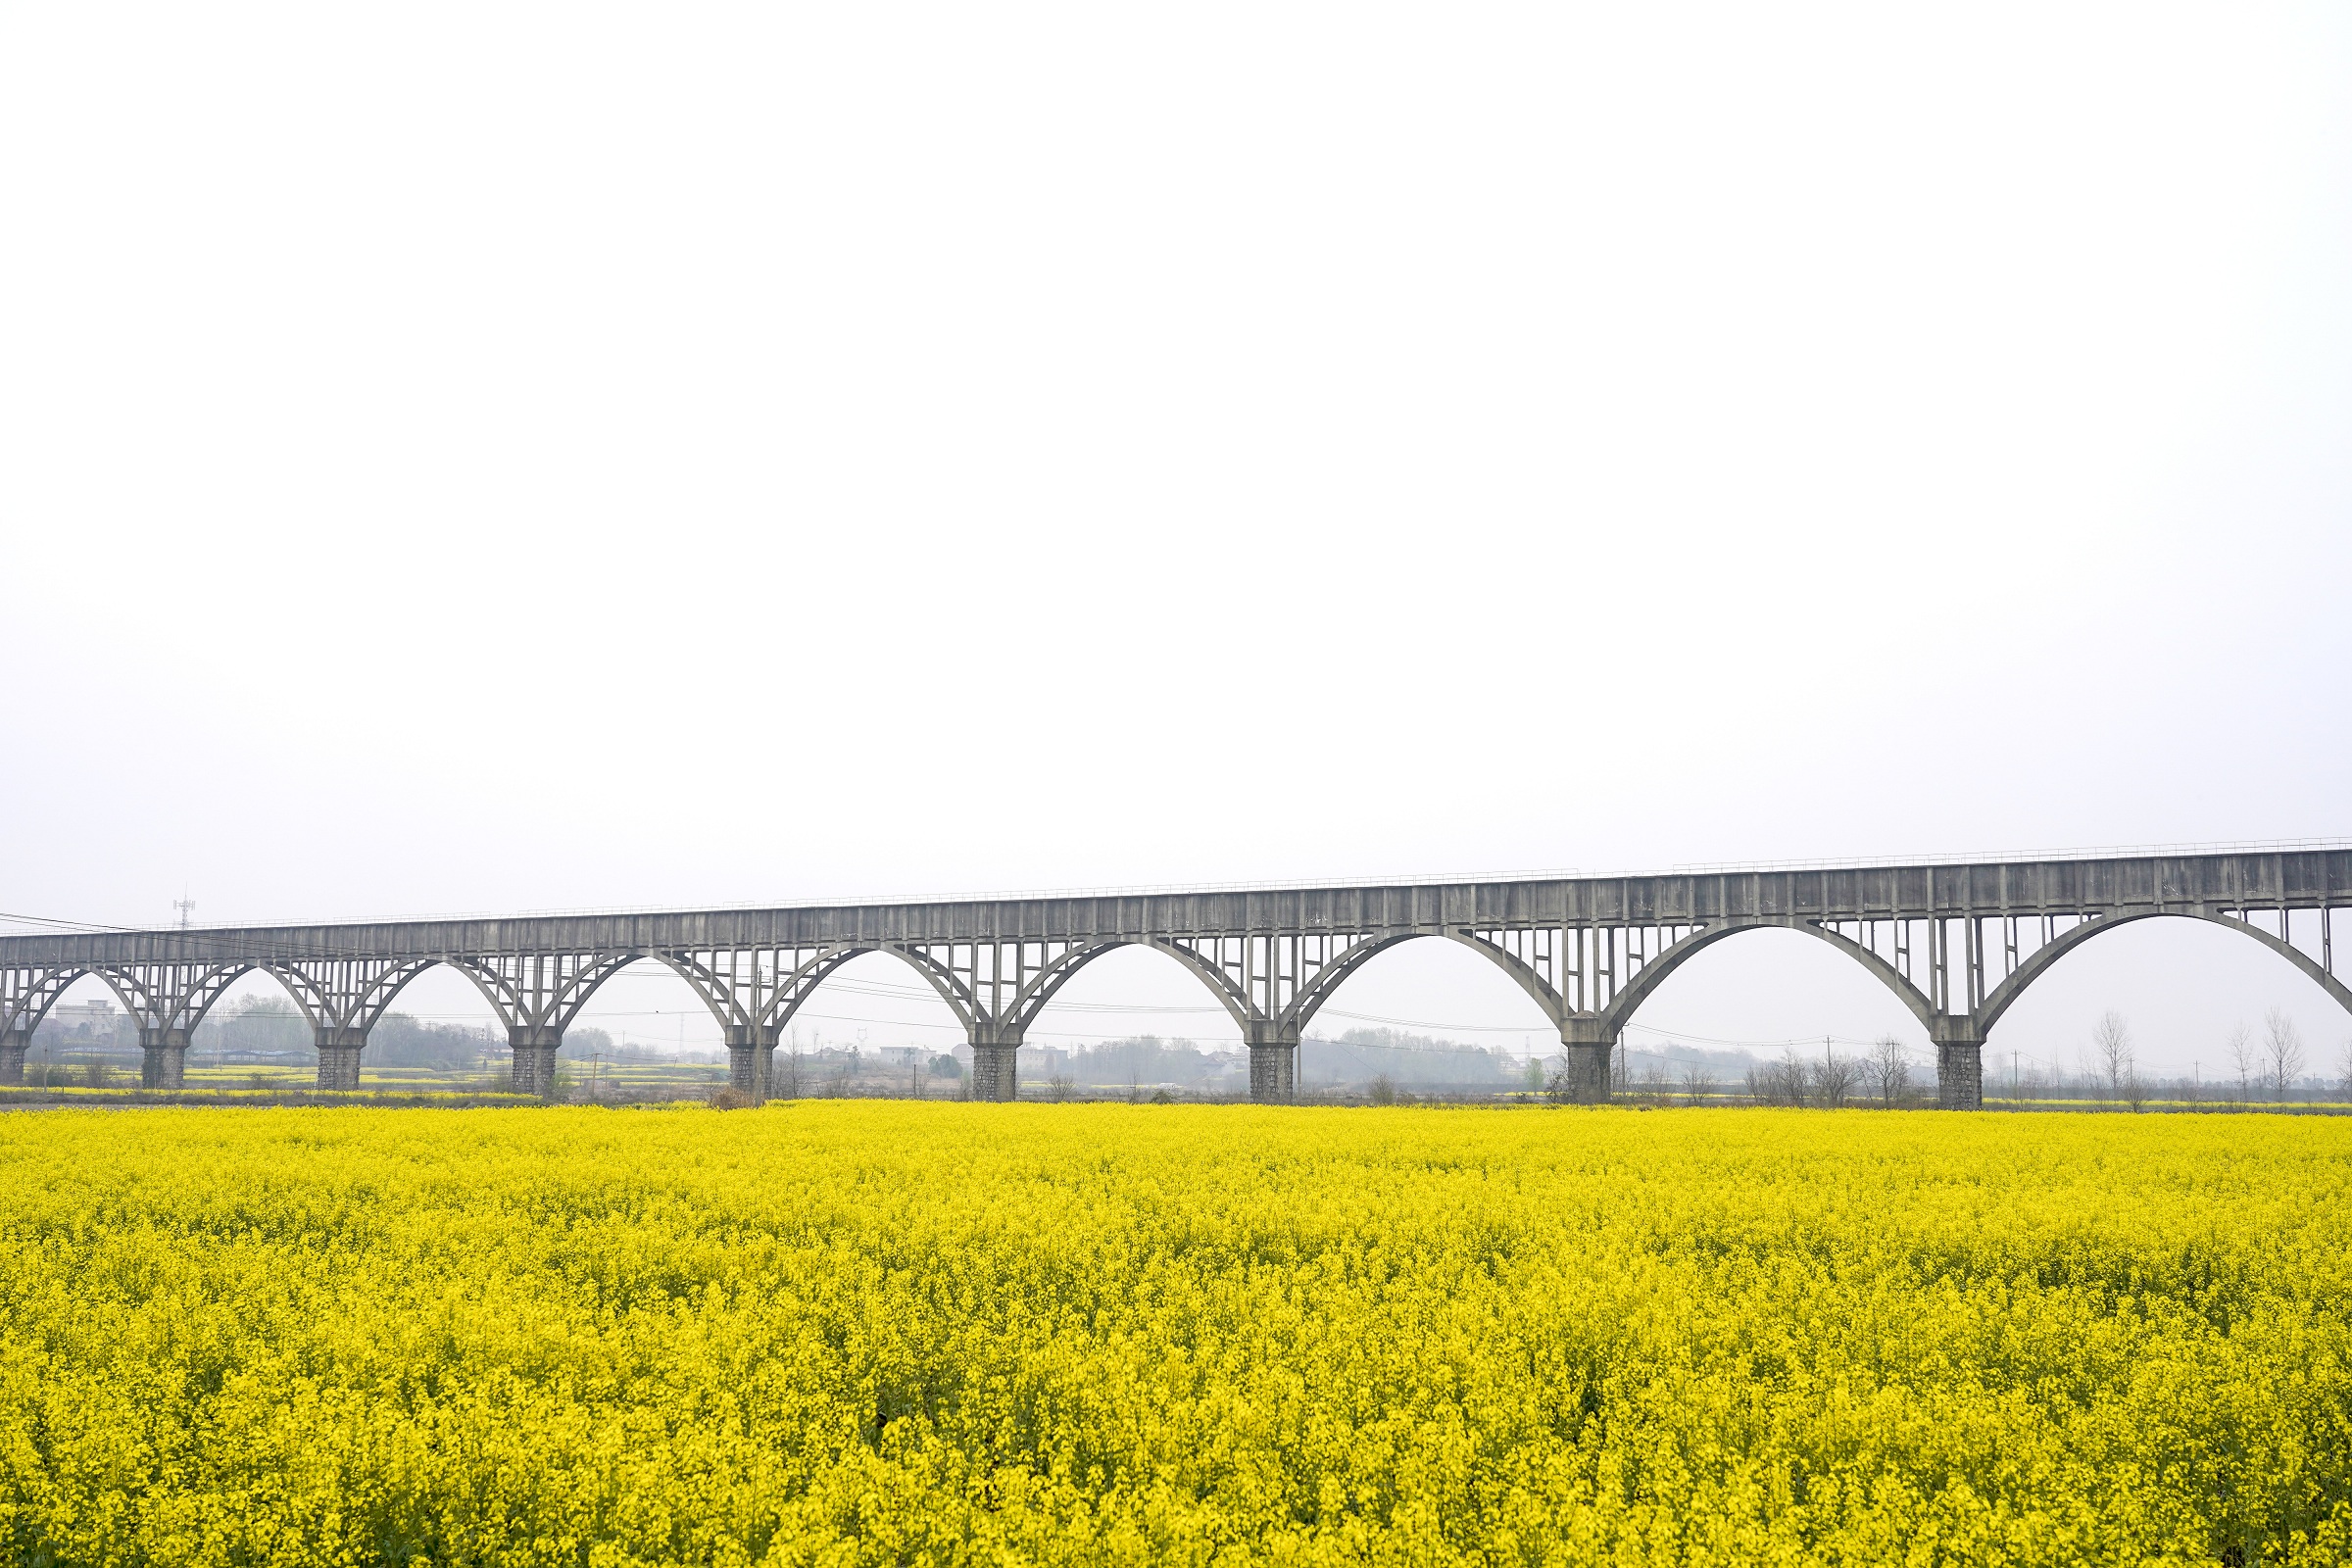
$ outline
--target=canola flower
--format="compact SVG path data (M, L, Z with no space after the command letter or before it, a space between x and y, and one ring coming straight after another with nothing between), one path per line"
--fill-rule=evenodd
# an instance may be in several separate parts
M981 1105L825 1102L743 1111L565 1109L59 1110L0 1116L0 1542L19 1564L1372 1563L2018 1564L2340 1561L2352 1554L2352 1271L2344 1244L2352 1122L2319 1119Z

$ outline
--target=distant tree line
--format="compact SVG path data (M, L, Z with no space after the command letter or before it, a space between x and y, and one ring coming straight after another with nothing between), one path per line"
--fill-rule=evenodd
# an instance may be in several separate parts
M1300 1042L1298 1071L1301 1083L1376 1083L1382 1079L1398 1090L1442 1087L1500 1089L1520 1086L1525 1081L1526 1065L1504 1050L1459 1043L1389 1028L1351 1028L1335 1039L1308 1036Z

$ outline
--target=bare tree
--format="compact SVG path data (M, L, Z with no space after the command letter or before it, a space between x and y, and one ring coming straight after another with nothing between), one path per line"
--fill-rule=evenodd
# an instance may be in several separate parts
M1705 1103L1715 1093L1717 1081L1713 1073L1701 1065L1690 1064L1684 1071L1682 1081L1687 1102L1693 1105Z
M1801 1105L1805 1101L1806 1075L1804 1066L1792 1052L1788 1051L1781 1061L1761 1064L1748 1070L1745 1082L1750 1099L1760 1103L1779 1105Z
M2265 1021L2264 1054L2274 1098L2280 1102L2284 1102L2289 1085L2301 1078L2305 1063L2305 1052L2298 1026L2282 1008L2274 1006L2267 1011Z
M2134 1059L2128 1027L2121 1013L2111 1009L2100 1016L2092 1031L2093 1063L2097 1078L2103 1082L2106 1099L2123 1099L2126 1080L2133 1075Z
M1577 1085L1572 1059L1564 1053L1553 1059L1545 1082L1545 1093L1554 1102L1565 1103L1575 1101Z
M1810 1074L1815 1103L1828 1107L1842 1107L1862 1075L1862 1064L1852 1058L1841 1058L1825 1047L1825 1059L1812 1065Z
M1864 1066L1884 1107L1891 1108L1907 1092L1909 1087L1910 1064L1904 1048L1897 1037L1887 1034L1875 1042Z
M1639 1094L1654 1102L1662 1101L1666 1096L1669 1081L1666 1067L1663 1062L1653 1060L1645 1064L1640 1071L1637 1088Z
M2226 1050L2237 1080L2237 1102L2242 1105L2247 1099L2248 1085L2258 1070L2259 1056L2252 1033L2247 1025L2241 1022L2234 1026L2226 1041Z

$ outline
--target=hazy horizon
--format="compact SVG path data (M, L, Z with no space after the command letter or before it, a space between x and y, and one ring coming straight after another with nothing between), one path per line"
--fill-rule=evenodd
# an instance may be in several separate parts
M270 917L762 904L858 895L1229 883L2278 840L2352 833L2352 21L2338 8L1426 10L1215 5L1142 15L1064 5L782 13L424 5L363 15L273 4L0 13L0 560L7 567L0 912L122 926ZM2219 928L2153 921L2087 945L2002 1020L1988 1049L2072 1061L2101 1011L2125 1012L2152 1068L2184 1071L2274 1004L2296 1017L2318 1067L2352 1052L2352 1018L2279 958ZM1695 1040L1925 1039L1896 999L1826 945L1776 932L1722 945L1675 975L1636 1021ZM1332 1005L1469 1041L1544 1034L1535 1006L1476 956L1415 942L1366 966ZM1164 957L1128 952L1074 980L1040 1029L1225 1036L1200 985ZM809 1004L833 1026L946 1037L946 1010L888 957L866 957ZM716 1035L681 982L631 970L580 1022ZM441 971L402 998L417 1013L488 1017L469 984Z

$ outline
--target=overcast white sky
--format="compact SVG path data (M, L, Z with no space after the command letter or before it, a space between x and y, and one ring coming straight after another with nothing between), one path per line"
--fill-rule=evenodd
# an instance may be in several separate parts
M2282 838L2351 832L2352 16L2339 7L1566 8L1429 6L395 7L14 5L0 11L0 909L104 922L166 922L184 889L206 919L390 914ZM2156 1057L2189 1061L2232 1019L2287 1003L2331 1054L2352 1024L2278 960L2218 929L2122 932L2070 960L1994 1044L2070 1056L2100 1007L2123 1007ZM1645 1023L1749 1041L1915 1026L1863 973L1818 944L1758 937L1716 950L1659 993ZM1334 1006L1470 1031L1541 1022L1490 967L1417 944L1366 970ZM1173 966L1134 954L1074 985L1072 1002L1204 1004ZM1218 1016L1069 1013L1052 1028L1230 1031ZM847 991L823 1003L845 1033L900 1004ZM675 1011L685 994L648 981L608 1012Z

